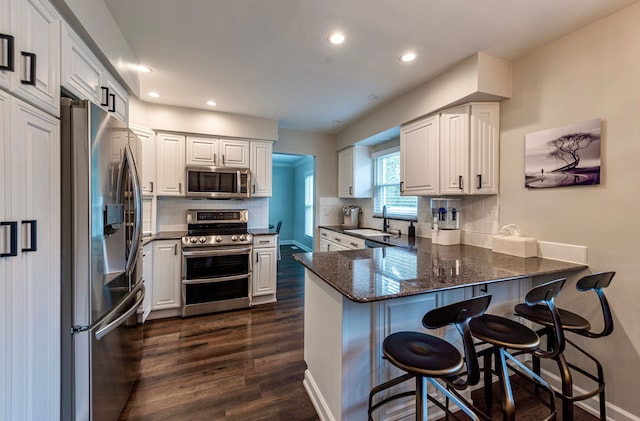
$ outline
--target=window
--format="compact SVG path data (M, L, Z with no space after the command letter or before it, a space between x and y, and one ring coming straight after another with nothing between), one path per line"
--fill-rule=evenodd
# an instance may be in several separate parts
M314 194L313 192L314 178L313 174L306 174L305 177L305 198L304 202L305 228L305 236L313 237L313 200Z
M383 213L383 206L386 206L386 216L413 219L417 218L417 196L400 196L400 155L399 151L395 150L392 152L383 153L374 159L374 214L381 217Z

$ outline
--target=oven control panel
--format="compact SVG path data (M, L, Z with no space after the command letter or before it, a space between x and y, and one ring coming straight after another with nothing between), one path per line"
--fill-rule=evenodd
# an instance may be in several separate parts
M214 246L237 245L252 245L253 236L250 234L235 234L233 235L217 235L197 236L199 235L189 236L189 235L182 237L182 247L197 247Z

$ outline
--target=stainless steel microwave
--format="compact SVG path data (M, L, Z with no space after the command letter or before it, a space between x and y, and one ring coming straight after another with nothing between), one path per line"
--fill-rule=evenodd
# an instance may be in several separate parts
M187 166L186 171L186 193L187 197L200 198L225 199L244 199L250 197L251 174L249 169L245 168L202 166Z

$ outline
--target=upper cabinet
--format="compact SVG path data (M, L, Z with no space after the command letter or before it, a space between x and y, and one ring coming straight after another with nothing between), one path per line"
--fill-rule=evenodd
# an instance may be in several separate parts
M222 139L207 137L187 136L187 165L220 166L250 168L249 155L250 157L249 144L247 141L230 139Z
M425 195L498 194L499 160L499 103L472 103L445 110L439 113L401 127L401 165L402 195Z
M64 88L74 95L81 99L86 99L98 104L124 122L128 121L128 94L117 82L113 76L107 71L97 58L68 25L64 24L62 32L62 74L61 83Z
M130 128L138 137L140 141L141 150L138 155L138 161L140 164L138 168L142 194L147 196L156 194L156 143L155 134L152 130L142 127L132 125Z
M272 197L272 142L268 141L251 141L251 151L250 155L252 184L252 197Z
M0 86L11 92L16 96L55 116L60 115L60 17L47 0L0 0L0 78Z
M372 197L372 161L370 155L369 148L365 146L358 146L356 145L342 150L338 152L338 197L343 198L368 198Z
M156 139L156 158L157 191L157 195L162 196L185 196L185 178L186 174L185 165L185 136L165 133L158 133Z

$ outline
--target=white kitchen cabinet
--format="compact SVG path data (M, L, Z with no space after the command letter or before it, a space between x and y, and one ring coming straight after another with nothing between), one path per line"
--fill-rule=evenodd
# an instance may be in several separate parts
M181 247L180 240L157 240L153 242L153 253L152 272L153 276L152 297L152 310L161 310L177 308L181 306Z
M439 180L439 116L435 115L407 125L402 127L400 140L401 144L400 152L401 166L401 195L438 195Z
M142 194L145 196L154 196L156 193L156 142L155 133L150 129L144 127L131 125L130 128L139 137L141 148L141 152L137 156L139 164L138 168Z
M156 151L157 165L156 169L157 179L157 196L185 196L185 136L166 133L158 133L156 139L157 150Z
M368 198L372 197L372 172L373 168L369 148L365 146L356 146L349 147L338 152L338 197L343 198Z
M145 296L142 303L141 309L141 313L139 316L142 322L146 321L152 309L153 295L153 246L151 241L143 246L142 261L142 277L145 288Z
M113 114L125 124L128 120L128 94L111 75L87 46L67 24L63 24L61 42L62 59L61 74L61 85L71 93L81 99L87 99Z
M222 159L219 150L219 139L215 138L194 136L187 136L186 141L186 164L189 165L214 166L222 165Z
M0 223L0 328L0 419L7 420L58 420L60 413L60 299L61 282L60 273L60 144L59 120L0 89Z
M277 256L277 235L260 235L254 236L253 247L252 295L252 303L253 305L276 301Z
M401 170L402 190L404 195L428 195L498 194L499 162L499 103L472 103L445 110L439 113L401 127Z
M272 142L264 141L250 141L251 151L250 155L252 184L252 197L272 197Z
M220 152L222 160L222 166L246 168L250 168L250 147L249 142L243 140L225 139L220 139Z
M186 146L187 150L186 165L218 166L222 166L246 168L250 168L250 149L249 142L244 140L224 139L200 136L188 136L186 139Z
M2 52L0 76L0 85L16 96L55 116L60 116L60 16L47 0L2 0L0 7L0 22L2 26L0 33L4 35L0 48ZM13 67L9 66L12 61Z
M143 197L142 227L142 236L150 236L156 233L155 225L155 221L157 212L157 199L154 197Z
M336 251L345 250L362 249L366 248L364 239L322 228L320 228L320 251Z

